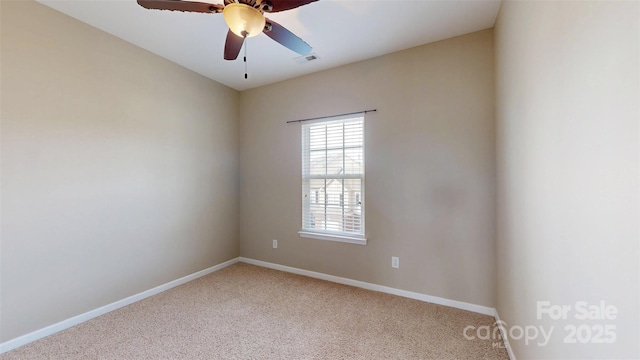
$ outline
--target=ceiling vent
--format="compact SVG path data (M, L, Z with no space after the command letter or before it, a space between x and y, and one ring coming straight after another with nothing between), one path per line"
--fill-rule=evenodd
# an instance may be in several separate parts
M310 53L310 54L292 59L299 64L306 63L317 60L319 59L318 55L314 53Z

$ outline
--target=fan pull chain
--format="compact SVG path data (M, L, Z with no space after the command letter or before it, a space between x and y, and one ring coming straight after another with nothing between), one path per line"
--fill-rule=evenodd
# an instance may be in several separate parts
M248 79L247 68L247 49L248 43L246 40L246 34L245 32L244 39L244 57L245 73L244 75L245 79Z

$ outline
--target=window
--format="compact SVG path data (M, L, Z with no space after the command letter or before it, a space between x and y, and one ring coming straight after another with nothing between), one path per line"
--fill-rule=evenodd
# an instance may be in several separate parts
M302 225L301 236L360 244L366 244L364 232L364 113L338 117L302 124Z

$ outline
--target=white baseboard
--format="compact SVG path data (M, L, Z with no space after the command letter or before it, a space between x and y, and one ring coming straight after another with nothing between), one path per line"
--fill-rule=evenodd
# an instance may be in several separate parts
M26 344L53 334L99 316L162 292L172 288L217 271L238 262L240 258L235 258L228 261L169 282L126 298L101 307L59 322L0 344L0 354L4 353Z
M503 326L499 326L500 332L507 352L510 360L516 360L516 358L510 345L508 341L507 335L506 331L508 330ZM498 325L503 324L505 324L499 317L497 309L496 308L494 316Z
M451 307L470 311L491 316L495 316L495 309L489 307L448 299L389 287L365 282L336 276L272 263L262 261L243 257L239 257L239 261L245 263L301 275L337 283L395 295L427 302Z

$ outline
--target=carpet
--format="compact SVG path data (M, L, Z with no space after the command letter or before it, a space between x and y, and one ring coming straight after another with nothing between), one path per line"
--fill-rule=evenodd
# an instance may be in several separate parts
M241 263L237 263L219 271L101 316L1 355L0 360L27 359L324 359L509 359L506 351L491 340L467 340L462 333L466 326L492 326L495 319L489 316L405 298Z

